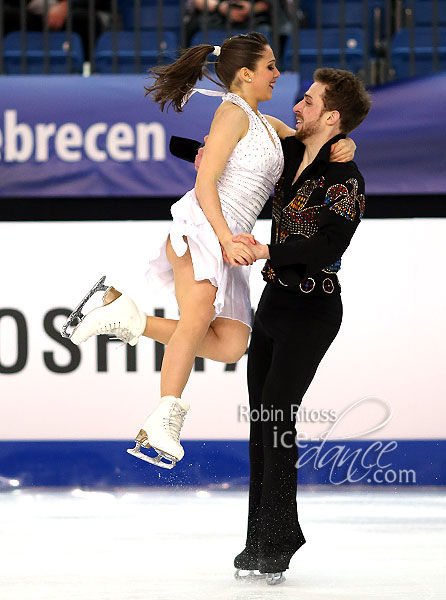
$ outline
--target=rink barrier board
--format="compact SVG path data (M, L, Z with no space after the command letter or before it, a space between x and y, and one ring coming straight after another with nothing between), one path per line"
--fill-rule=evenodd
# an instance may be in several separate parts
M11 484L20 487L78 487L99 489L132 486L197 486L227 489L246 486L249 480L248 440L184 441L185 457L172 471L151 466L126 454L126 449L133 446L131 441L100 441L0 441L0 491L11 489ZM299 456L306 464L300 466L298 476L299 485L303 485L422 486L446 485L446 439L432 440L381 440L306 442L304 447L299 447Z
M169 139L173 135L202 139L208 132L213 115L221 99L195 94L185 108L184 115L169 111L161 112L156 104L144 97L145 75L106 75L87 77L56 76L9 76L3 80L0 97L0 196L8 198L21 197L147 197L180 196L193 186L195 175L194 166L169 154ZM443 108L446 85L446 73L394 83L371 90L373 108L368 117L352 135L358 148L356 158L367 183L367 194L442 194L445 188L445 175L443 153L446 117ZM299 77L294 73L285 73L278 79L272 99L261 106L261 111L273 115L294 128L296 120L291 107L301 97ZM200 87L217 87L210 82L201 81Z

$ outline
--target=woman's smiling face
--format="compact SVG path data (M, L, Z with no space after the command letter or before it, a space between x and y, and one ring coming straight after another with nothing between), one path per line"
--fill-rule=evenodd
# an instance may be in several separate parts
M271 98L275 83L280 74L277 68L274 54L270 46L265 46L263 56L258 60L251 85L255 94L259 101L264 101Z

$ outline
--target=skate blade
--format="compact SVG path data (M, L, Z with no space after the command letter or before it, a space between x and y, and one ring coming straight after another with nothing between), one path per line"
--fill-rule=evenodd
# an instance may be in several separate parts
M237 569L234 574L235 579L239 581L248 582L252 582L261 580L265 580L267 574L253 570L249 570Z
M103 276L90 290L87 294L81 301L78 305L72 312L65 323L62 327L60 331L61 336L65 338L70 338L73 333L76 326L82 321L85 316L82 312L82 309L88 301L96 292L101 291L106 292L110 286L103 285L106 277L107 276ZM73 326L73 330L68 331L69 326Z
M155 448L153 449L159 454L155 457L152 457L141 452L140 449L140 444L137 442L134 448L130 449L127 449L127 452L133 456L156 466L167 469L171 469L175 467L177 461L174 457ZM164 458L173 462L163 462L162 458Z
M266 581L268 585L277 585L282 583L287 580L286 579L282 572L278 573L267 573L266 576Z

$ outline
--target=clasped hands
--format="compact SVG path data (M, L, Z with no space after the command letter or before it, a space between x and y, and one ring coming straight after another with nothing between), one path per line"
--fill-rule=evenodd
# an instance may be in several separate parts
M225 238L220 240L223 258L227 264L234 266L250 265L257 260L262 259L269 259L269 247L258 242L252 234L244 233L235 236L230 233ZM353 159L356 146L352 139L340 140L331 146L330 162L347 162ZM198 150L195 160L195 168L198 172L204 151L204 146ZM204 136L204 142L206 143L208 136Z
M231 235L220 241L223 258L226 263L235 266L244 266L253 264L256 260L269 258L269 247L257 241L253 235L246 233L242 233L235 236Z

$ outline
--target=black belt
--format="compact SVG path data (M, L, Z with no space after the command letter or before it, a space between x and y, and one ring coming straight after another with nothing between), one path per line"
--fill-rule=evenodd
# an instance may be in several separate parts
M291 291L295 291L307 294L314 292L316 294L322 292L326 294L331 294L336 290L341 291L341 286L336 274L324 274L307 278L297 285L288 285L282 282L278 276L277 281L279 285L289 289Z

